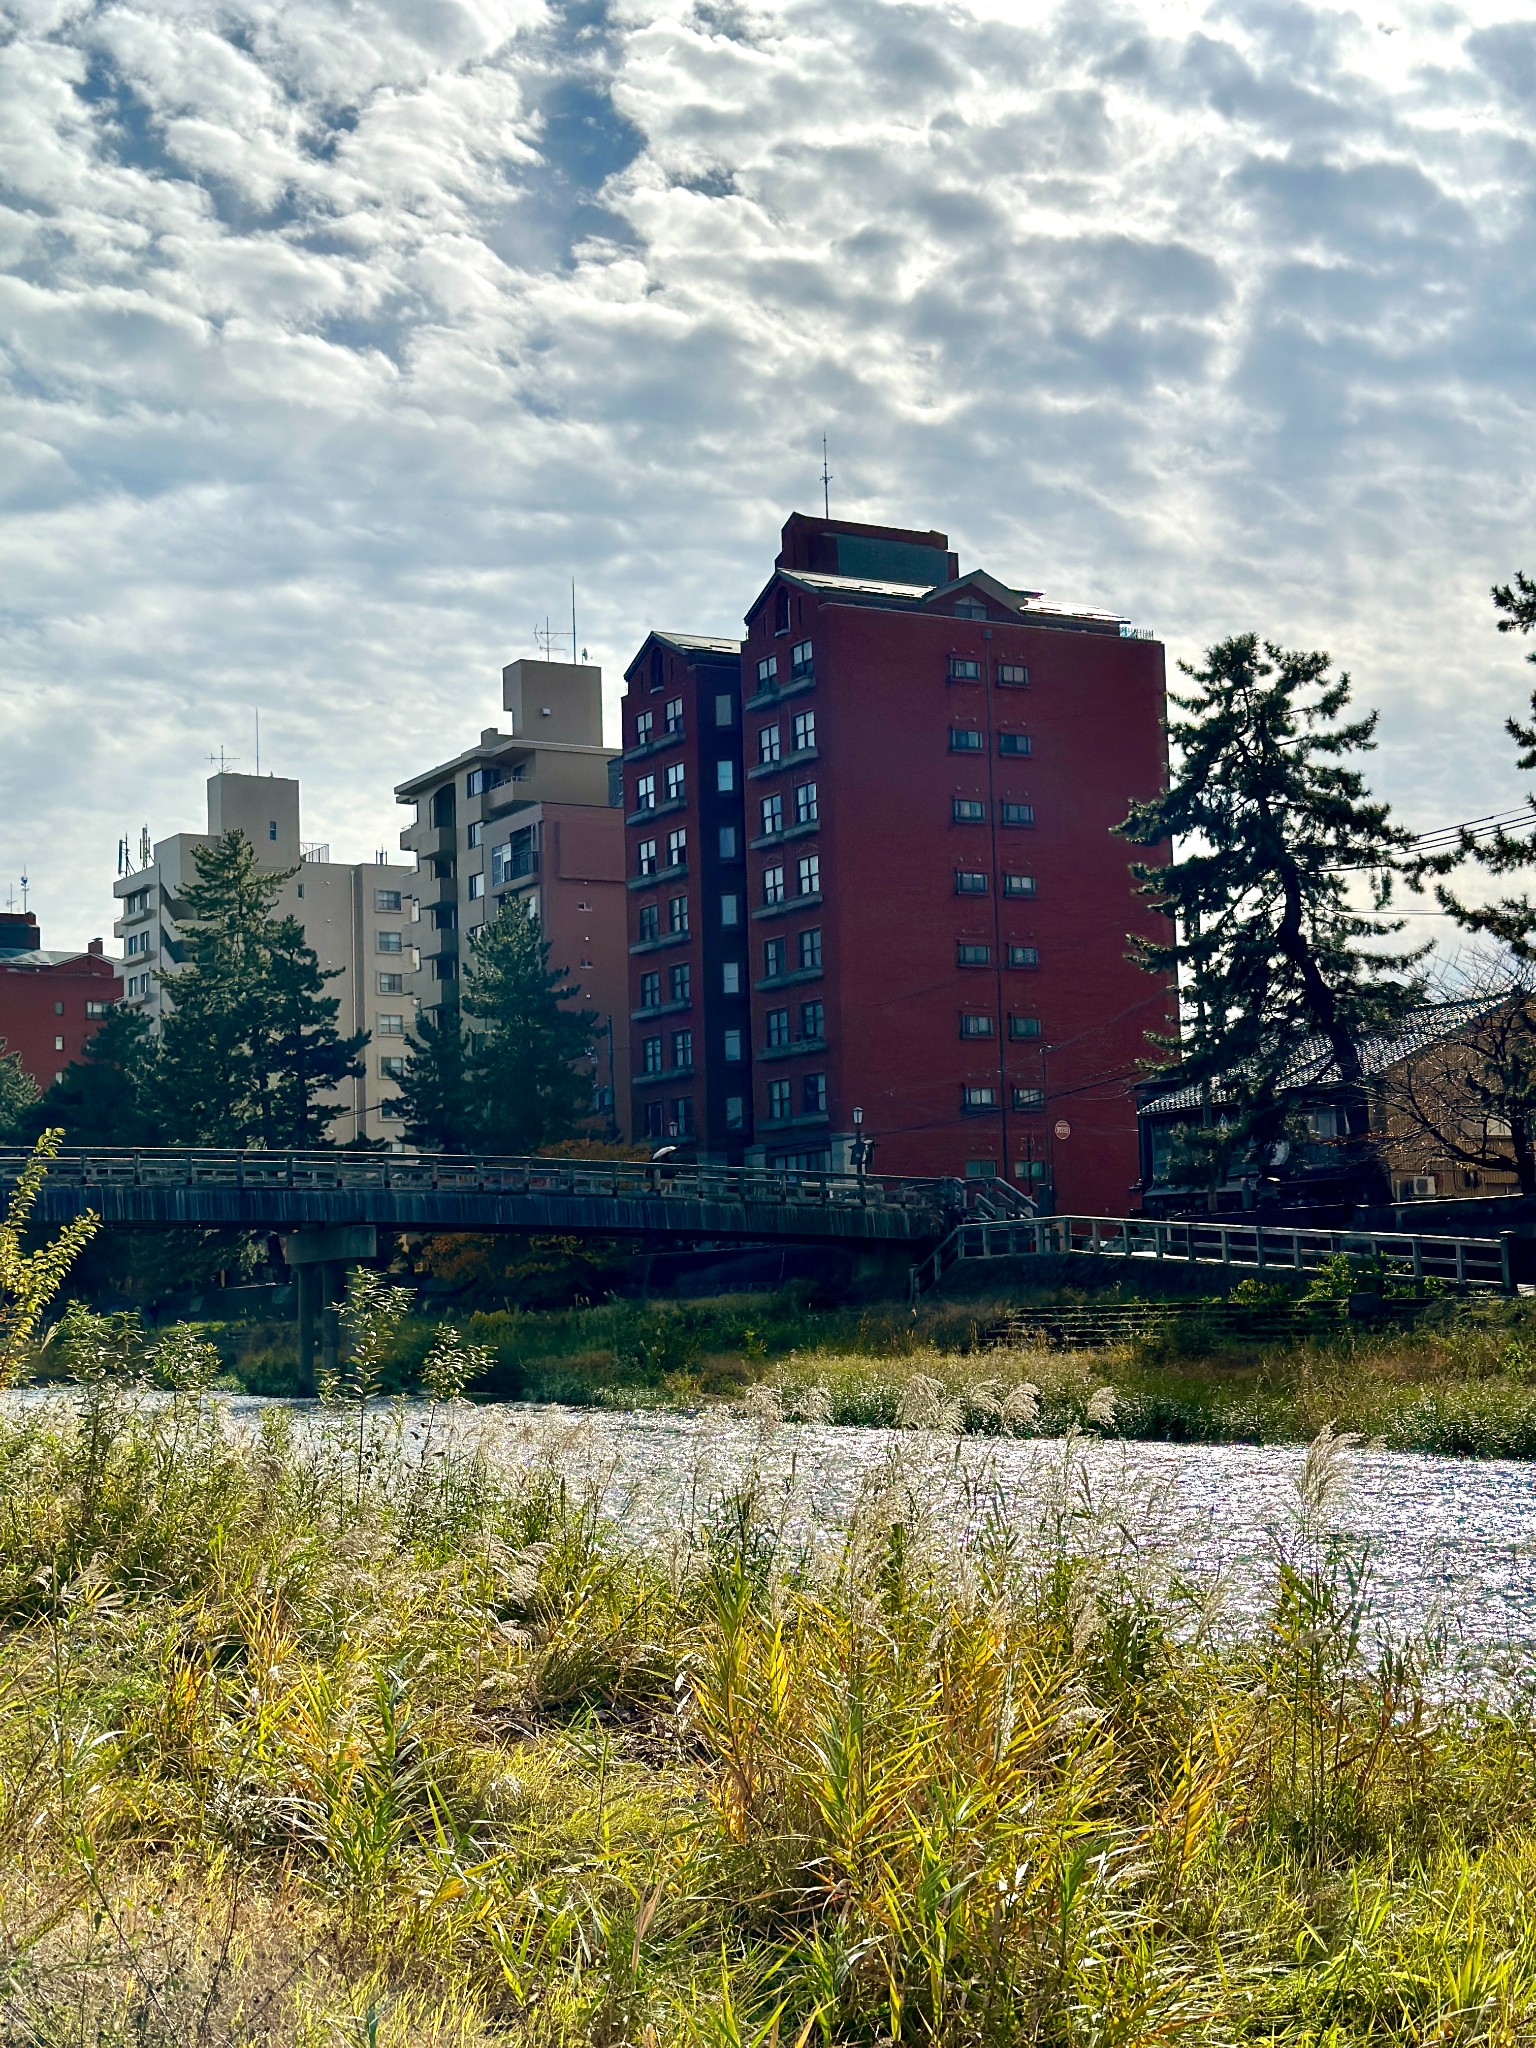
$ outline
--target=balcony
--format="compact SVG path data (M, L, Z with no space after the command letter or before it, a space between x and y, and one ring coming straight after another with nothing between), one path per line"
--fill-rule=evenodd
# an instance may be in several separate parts
M687 861L683 861L668 866L660 867L628 879L625 885L629 891L638 891L660 884L687 877L689 870Z

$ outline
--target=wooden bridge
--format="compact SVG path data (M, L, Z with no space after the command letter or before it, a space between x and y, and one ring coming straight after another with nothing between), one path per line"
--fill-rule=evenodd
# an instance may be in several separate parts
M920 1246L942 1238L969 1208L967 1184L961 1181L721 1168L654 1162L376 1153L102 1149L62 1151L49 1167L37 1211L39 1222L57 1224L90 1209L111 1227L237 1229L291 1234L364 1228L434 1233L523 1231L726 1241L871 1242ZM0 1197L31 1155L19 1150L0 1151Z

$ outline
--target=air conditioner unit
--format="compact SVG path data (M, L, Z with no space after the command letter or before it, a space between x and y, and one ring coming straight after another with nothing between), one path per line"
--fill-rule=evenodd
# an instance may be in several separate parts
M1437 1191L1436 1176L1423 1175L1400 1180L1398 1184L1398 1199L1405 1200L1433 1197Z

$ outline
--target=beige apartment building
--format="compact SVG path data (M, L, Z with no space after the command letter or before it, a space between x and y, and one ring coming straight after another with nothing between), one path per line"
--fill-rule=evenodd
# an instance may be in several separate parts
M475 745L396 786L397 799L415 811L399 842L418 864L411 881L420 898L419 971L415 988L422 1010L456 1009L465 960L475 932L512 900L528 904L550 943L552 965L567 972L583 1006L598 1013L597 1110L620 1135L627 1119L629 1038L623 821L617 750L603 745L600 667L526 658L502 669L502 695L510 729L484 728Z
M378 858L373 863L333 863L328 846L301 840L299 784L293 779L224 772L208 778L206 832L176 834L154 845L149 865L119 878L113 887L119 914L113 928L123 945L124 1001L158 1021L173 1007L175 974L184 954L181 926L184 889L196 879L193 851L235 828L247 834L263 866L295 871L282 887L276 910L298 918L323 970L334 973L326 992L339 1001L338 1026L343 1033L369 1032L362 1075L337 1092L344 1109L331 1125L332 1140L343 1144L358 1137L400 1144L401 1133L396 1082L404 1070L405 1032L414 1025L418 904L416 870Z

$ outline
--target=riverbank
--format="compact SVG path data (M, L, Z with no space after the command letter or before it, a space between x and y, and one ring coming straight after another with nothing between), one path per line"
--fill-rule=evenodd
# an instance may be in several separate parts
M650 1305L622 1302L570 1311L472 1313L458 1320L468 1340L487 1349L491 1366L471 1386L476 1399L555 1402L625 1409L755 1404L861 1426L938 1421L957 1429L1053 1435L1102 1428L1144 1442L1306 1443L1329 1423L1399 1449L1467 1457L1536 1458L1536 1301L1440 1302L1409 1328L1341 1321L1320 1333L1261 1342L1195 1319L1163 1325L1131 1340L1075 1350L993 1340L1012 1301L930 1305L915 1316L903 1304L822 1308L799 1289L776 1294ZM228 1384L256 1393L303 1394L290 1327L230 1324L205 1326L219 1345ZM387 1385L409 1387L441 1323L417 1316L404 1324L391 1345Z
M782 1493L749 1469L723 1494L664 1488L655 1538L640 1547L548 1463L509 1469L475 1435L508 1419L414 1409L412 1455L400 1456L399 1416L342 1412L306 1433L279 1409L241 1433L194 1396L146 1408L109 1381L0 1421L7 1541L0 1553L0 1920L8 2027L38 2043L452 2044L1013 2042L1514 2043L1536 2032L1536 1941L1526 1904L1536 1871L1536 1802L1520 1668L1497 1708L1447 1705L1427 1642L1372 1656L1360 1553L1337 1535L1330 1497L1347 1476L1335 1445L1290 1462L1302 1483L1277 1518L1262 1615L1236 1636L1213 1628L1206 1598L1155 1567L1142 1529L1087 1498L1069 1448L1041 1471L1029 1515L998 1515L972 1486L959 1529L933 1512L942 1438L913 1430L864 1478L841 1527L811 1545L788 1535Z

